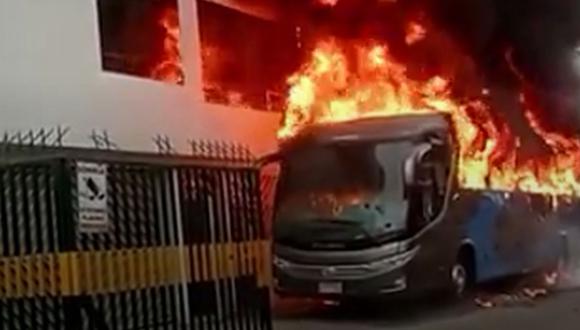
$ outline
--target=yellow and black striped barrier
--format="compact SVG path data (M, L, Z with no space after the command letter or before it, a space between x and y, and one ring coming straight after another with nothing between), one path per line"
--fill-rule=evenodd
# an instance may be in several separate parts
M254 241L251 242L197 245L185 247L178 246L120 250L72 252L38 255L7 257L0 258L0 299L13 299L64 296L62 297L104 294L174 285L205 282L249 276L255 276L257 287L265 287L270 282L269 249L269 241Z

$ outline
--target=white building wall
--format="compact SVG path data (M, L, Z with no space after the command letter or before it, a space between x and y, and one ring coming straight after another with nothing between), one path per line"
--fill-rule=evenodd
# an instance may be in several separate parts
M169 135L179 150L186 151L188 138L233 140L249 144L255 152L262 153L275 147L274 133L280 117L270 113L211 105L203 102L200 79L199 42L195 0L179 0L181 33L181 49L186 75L185 87L103 71L101 66L97 10L95 0L0 0L0 132L68 125L72 130L66 141L73 145L92 145L89 136L93 129L106 129L112 138L122 149L145 151L153 150L152 137L157 134Z

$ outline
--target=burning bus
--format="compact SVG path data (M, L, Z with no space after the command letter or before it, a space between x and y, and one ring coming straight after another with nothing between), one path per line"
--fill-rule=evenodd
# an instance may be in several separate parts
M506 276L556 267L564 256L563 241L555 217L550 199L540 195L463 189L457 180L458 156L457 147L451 136L452 125L446 114L425 114L364 119L329 125L311 126L283 144L276 158L281 167L276 199L276 210L273 228L274 248L274 275L278 292L284 295L333 296L375 296L393 293L417 293L435 289L446 289L458 295L462 295L469 285Z
M563 201L570 201L580 193L578 161L580 154L580 141L546 128L524 94L520 97L525 122L547 151L540 154L525 154L522 140L483 99L459 99L452 94L450 80L440 76L419 80L410 78L405 67L392 57L387 46L368 43L343 45L331 40L319 43L308 62L289 79L290 87L284 122L279 132L280 144L279 152L265 159L280 169L274 205L273 236L273 267L276 290L281 294L331 297L374 296L419 293L442 288L460 297L470 285L498 279L505 276L556 269L566 263L565 238L558 220Z

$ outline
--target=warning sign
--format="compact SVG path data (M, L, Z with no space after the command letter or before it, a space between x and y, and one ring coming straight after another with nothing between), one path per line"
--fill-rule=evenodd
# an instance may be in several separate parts
M85 233L99 233L107 231L109 228L107 187L107 166L100 164L79 162L77 165L77 176L79 223L79 231Z

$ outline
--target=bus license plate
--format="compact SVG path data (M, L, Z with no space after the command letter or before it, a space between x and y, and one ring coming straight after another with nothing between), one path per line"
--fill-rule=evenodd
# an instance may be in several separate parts
M324 294L342 294L343 290L343 286L341 282L323 282L319 283L319 293Z

